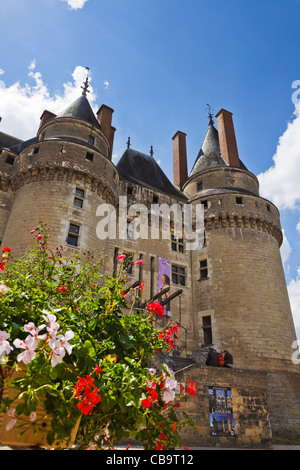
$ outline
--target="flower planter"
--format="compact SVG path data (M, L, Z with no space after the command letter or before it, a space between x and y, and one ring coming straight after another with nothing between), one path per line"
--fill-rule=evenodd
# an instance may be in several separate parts
M43 399L42 397L40 406L36 409L36 417L35 422L38 422L39 426L35 430L32 426L23 433L24 430L31 424L30 419L26 417L27 423L18 418L13 428L8 431L6 429L7 424L13 419L6 413L5 414L0 411L0 443L5 446L32 447L49 448L53 449L58 448L70 448L74 443L80 422L81 417L80 416L71 434L70 442L64 441L56 442L51 445L47 444L47 434L51 429L51 416L47 415L43 405ZM18 393L17 389L10 387L6 387L3 391L2 399L7 398L14 399ZM12 373L12 380L16 379L24 374L24 371L19 370ZM22 401L18 399L11 405L14 409ZM20 424L25 424L25 426L20 426Z

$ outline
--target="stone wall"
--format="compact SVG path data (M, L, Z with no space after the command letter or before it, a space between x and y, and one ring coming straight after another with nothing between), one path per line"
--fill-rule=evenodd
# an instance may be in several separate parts
M188 377L197 384L196 397L192 397L181 406L193 420L196 429L186 428L182 435L184 444L188 447L200 447L207 446L211 447L264 448L271 448L272 434L269 418L267 384L267 377L266 372L207 367L198 365L194 365L176 373L176 381L189 385ZM209 391L211 387L231 389L232 397L233 431L232 435L212 435L212 428L210 424L210 414Z

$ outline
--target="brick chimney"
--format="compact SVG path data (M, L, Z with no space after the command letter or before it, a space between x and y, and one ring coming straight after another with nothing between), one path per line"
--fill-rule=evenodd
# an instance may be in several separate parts
M112 157L112 153L113 143L115 128L112 127L112 115L114 111L114 110L106 105L103 104L100 108L97 113L97 118L103 132L106 136L108 139L110 143L111 151L110 158Z
M40 124L39 129L48 121L51 119L55 118L56 116L55 114L45 109L40 118Z
M232 116L234 115L226 110L222 109L216 114L217 122L219 139L220 149L221 154L230 166L240 167L240 163L238 151L235 134Z
M181 189L184 183L188 177L187 162L186 139L186 134L180 131L177 131L173 138L173 184L177 187Z

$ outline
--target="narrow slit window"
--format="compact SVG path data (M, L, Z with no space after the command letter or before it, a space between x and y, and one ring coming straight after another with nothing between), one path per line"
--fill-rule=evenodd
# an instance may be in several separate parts
M14 161L15 161L14 157L8 155L6 159L6 163L10 165L14 165Z
M207 260L203 260L201 261L200 262L200 279L204 279L208 278L208 267Z
M79 242L79 238L80 226L70 223L69 228L67 240L67 244L73 246L77 247Z
M75 192L74 203L73 201L74 206L81 208L83 208L84 199L85 195L85 191L79 188L76 188Z
M206 316L202 317L202 327L203 331L204 343L205 346L213 344L212 343L212 331L211 316Z
M88 138L88 143L92 145L94 145L95 140L93 136L89 135Z
M90 152L87 152L86 155L86 159L90 161L93 161L94 157L94 154Z

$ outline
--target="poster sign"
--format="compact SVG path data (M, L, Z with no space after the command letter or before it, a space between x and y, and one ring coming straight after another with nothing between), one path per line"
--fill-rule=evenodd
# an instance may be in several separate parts
M158 271L158 292L162 291L168 287L170 287L171 268L171 264L169 259L161 258L159 258ZM164 315L166 316L170 316L170 302L168 302L163 306L164 310ZM170 295L170 291L168 291L168 292L159 297L159 302L161 302L167 299Z
M210 423L211 434L215 436L218 435L234 435L234 424L232 408L232 397L231 388L211 387L209 389L209 401Z

